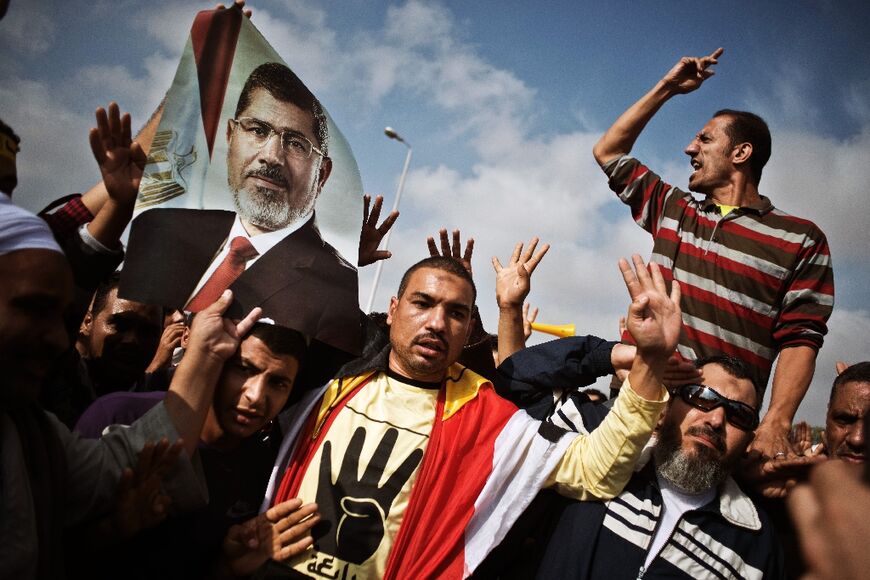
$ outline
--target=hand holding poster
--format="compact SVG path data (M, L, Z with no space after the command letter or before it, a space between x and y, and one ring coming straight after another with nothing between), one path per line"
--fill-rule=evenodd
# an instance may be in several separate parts
M120 291L127 298L195 312L207 307L229 286L236 299L227 314L233 317L261 305L265 316L336 348L355 354L359 349L357 282L355 263L362 196L361 178L349 146L316 97L285 64L237 7L199 13L167 97L137 198L137 216L133 221Z

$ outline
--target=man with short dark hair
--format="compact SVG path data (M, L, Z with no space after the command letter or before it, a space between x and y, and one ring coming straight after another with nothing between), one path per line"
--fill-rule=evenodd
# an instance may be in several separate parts
M209 305L227 286L235 292L232 314L259 305L276 323L296 329L323 343L356 354L359 346L356 269L322 239L315 220L315 203L333 168L329 157L327 120L322 106L292 71L280 63L265 63L254 70L243 87L234 118L227 120L227 181L236 211L175 209L159 208L144 212L134 220L119 295L149 303L196 312Z
M770 133L764 121L755 114L725 109L716 113L684 149L694 170L689 178L689 190L705 195L702 201L670 185L629 154L638 136L660 108L675 95L692 92L714 73L712 67L723 52L721 48L706 57L683 57L648 93L623 113L594 146L593 154L609 178L611 188L631 209L635 221L654 236L651 260L661 265L667 279L679 280L684 286L684 329L677 352L689 360L720 353L734 356L748 364L758 385L766 388L774 359L779 359L772 383L771 403L750 448L767 457L781 457L793 452L787 438L792 419L812 379L817 351L822 345L835 296L830 254L825 235L811 222L784 213L758 192L762 169L770 155Z
M199 437L198 451L209 492L209 506L170 519L137 537L94 566L109 577L116 577L131 561L140 563L126 575L138 578L188 578L202 575L217 564L220 548L230 527L257 516L260 503L278 449L275 435L281 434L278 426L273 424L289 398L307 349L304 337L294 330L258 321L242 340L236 352L224 364L214 391L214 396ZM84 413L76 426L76 431L89 438L98 438L112 425L129 425L167 396L166 392L130 393L111 393L99 399ZM295 516L299 519L314 514L313 506L305 506L305 510ZM297 534L286 545L301 540ZM306 524L305 531L315 524L314 520ZM90 561L80 565L93 566Z
M158 307L118 297L119 276L115 274L98 286L90 307L81 324L76 344L76 348L86 368L94 398L110 392L129 390L137 380L141 379L154 355L161 336L162 310Z
M854 463L863 464L867 461L864 434L864 425L870 412L870 362L862 362L851 365L838 375L833 384L827 410L825 431L826 439L826 452L830 458L839 459Z
M314 530L314 549L277 566L279 575L409 578L461 578L474 570L532 498L529 490L548 486L577 499L612 497L623 486L667 396L659 381L679 329L679 287L667 296L657 267L649 275L639 257L635 257L636 274L625 261L620 264L633 301L629 326L640 345L628 382L614 405L614 413L592 437L577 436L536 420L496 394L490 382L457 363L471 329L476 288L465 266L458 260L438 255L419 262L407 272L389 308L390 344L372 359L349 363L336 380L307 396L284 422L289 426L263 508L296 496L305 501L316 501L322 522ZM527 268L522 262L509 267Z

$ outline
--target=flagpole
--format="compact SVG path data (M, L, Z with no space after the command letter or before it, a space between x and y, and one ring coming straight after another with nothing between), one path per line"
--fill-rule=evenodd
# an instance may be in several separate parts
M407 151L402 172L399 181L395 200L392 209L393 213L398 210L401 197L412 154L412 147L395 130L390 127L385 127L384 132L388 138L399 141L407 147ZM368 301L364 313L368 314L372 311L372 307L380 280L385 260L381 260L377 262L376 271ZM388 250L392 229L387 232L384 239L383 250Z

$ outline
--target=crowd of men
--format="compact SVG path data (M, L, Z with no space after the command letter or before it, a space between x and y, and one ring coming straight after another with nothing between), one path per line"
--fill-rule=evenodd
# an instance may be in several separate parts
M762 170L772 151L769 129L758 115L729 109L716 112L685 149L693 168L688 185L703 201L666 183L629 153L646 124L671 97L696 90L710 77L723 52L683 59L608 129L592 151L615 192L654 239L653 255L619 262L629 302L621 341L579 335L526 348L530 279L549 247L519 243L505 265L493 257L499 313L495 349L478 313L471 243L442 231L407 269L384 315L358 313L352 268L319 237L313 205L331 170L323 110L311 94L300 102L262 78L284 71L259 71L227 128L229 183L238 212L220 212L217 237L198 263L186 283L124 275L122 234L130 222L157 115L133 140L130 118L113 105L98 110L89 141L104 180L82 196L69 196L37 216L13 203L19 138L10 126L0 123L0 466L0 577L285 578L660 578L863 577L869 561L862 539L870 526L865 417L870 409L870 361L841 366L832 385L823 442L815 446L791 424L811 380L833 305L833 272L825 236L814 224L776 209L759 191ZM324 266L298 293L276 291L257 301L246 278L283 267L277 249L293 243L295 254L284 260ZM167 224L189 210L153 210L134 225L129 247L138 268L160 258L161 249L135 244L145 227L187 237L191 229ZM377 247L398 216L392 213L379 225L382 198L365 200L358 265L390 257ZM583 388L610 374L622 379L610 400L599 401ZM759 411L774 360L778 360L768 412ZM356 354L339 357L318 347L322 340ZM335 293L319 284L353 284Z

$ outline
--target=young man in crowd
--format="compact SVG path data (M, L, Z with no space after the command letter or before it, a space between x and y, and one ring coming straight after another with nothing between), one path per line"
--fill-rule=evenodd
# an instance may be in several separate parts
M224 539L231 526L244 522L257 515L280 441L280 430L273 422L284 407L290 395L307 347L303 336L297 331L259 321L241 342L238 349L223 367L199 439L198 451L209 493L209 502L206 507L174 517L136 537L134 542L125 545L97 563L100 572L92 571L90 575L113 577L122 568L129 577L156 578L189 578L215 568ZM166 392L114 393L100 398L84 413L75 430L86 437L99 438L110 425L128 425L166 397ZM307 518L287 545L297 543L316 522L313 504L291 511L295 523ZM133 570L123 562L141 562Z

